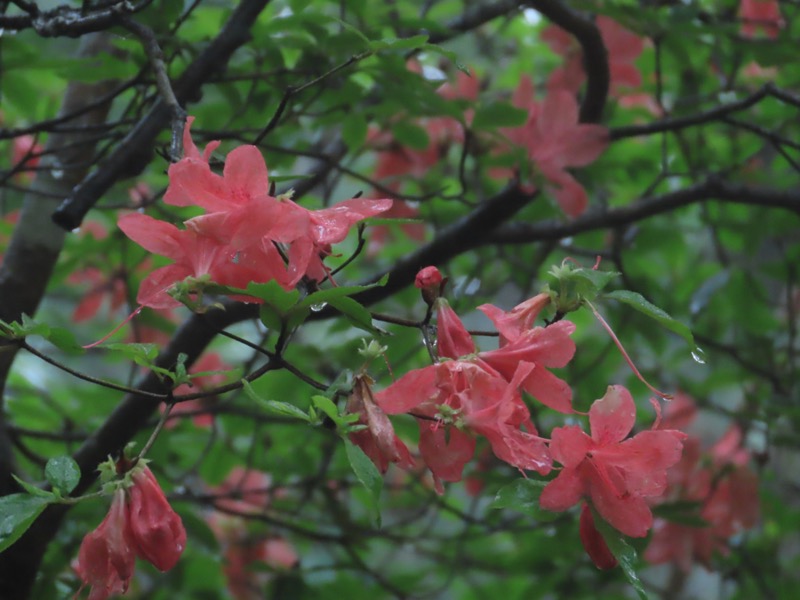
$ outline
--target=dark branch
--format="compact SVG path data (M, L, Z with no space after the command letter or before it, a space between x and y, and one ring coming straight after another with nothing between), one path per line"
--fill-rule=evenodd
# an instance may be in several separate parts
M521 223L511 224L497 230L486 239L486 243L503 244L523 244L540 241L557 240L594 230L607 229L628 225L687 205L714 200L725 203L745 204L786 209L800 215L800 191L786 191L752 187L726 182L717 177L710 177L703 182L687 188L659 196L642 199L627 206L600 213L592 213L567 223L550 221L542 222L532 225Z
M79 226L87 213L97 202L124 174L131 172L131 165L148 155L147 150L152 147L158 134L169 124L172 115L170 108L162 99L158 99L150 110L107 159L74 190L72 195L57 209L53 216L54 221L66 230L71 230ZM249 28L270 0L250 0L240 3L220 33L196 60L190 64L174 86L175 97L182 106L196 98L200 89L207 79L223 68L234 51L250 39Z
M148 0L135 4L127 0L123 0L112 5L86 13L80 8L74 8L64 5L43 13L36 10L29 10L28 14L8 16L0 15L0 28L16 31L33 28L41 37L79 37L89 33L104 31L120 23L123 17L137 13L151 4L152 0Z
M527 0L526 4L539 12L549 20L574 36L582 47L587 80L586 92L581 105L580 122L596 123L600 121L607 98L610 84L610 74L608 62L608 53L599 30L591 19L574 11L564 4L555 0Z

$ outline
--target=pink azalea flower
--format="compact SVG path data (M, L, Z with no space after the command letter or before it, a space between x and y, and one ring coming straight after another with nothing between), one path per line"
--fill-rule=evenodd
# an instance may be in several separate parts
M367 138L368 143L378 150L376 165L373 174L373 179L393 181L402 176L422 177L430 171L439 161L450 145L464 143L464 128L460 120L449 116L424 118L418 123L428 133L429 143L426 148L419 150L404 147L395 141L389 131L380 131L374 128L369 131ZM449 100L465 100L471 102L477 100L480 89L480 81L472 70L470 75L459 71L456 76L455 84L447 80L436 92L443 98ZM464 111L464 120L467 124L471 122L474 112L470 107Z
M635 422L636 408L629 392L621 386L609 386L604 397L594 402L589 412L591 438L577 426L568 426L554 429L550 447L554 460L564 465L561 472L542 492L540 503L545 510L563 511L578 503L583 498L590 499L596 510L614 527L626 535L633 537L644 537L652 526L653 516L645 498L660 496L667 487L666 470L680 460L683 434L677 431L646 431L626 440Z
M96 316L106 301L112 313L125 304L127 297L127 288L126 279L123 272L117 271L107 274L97 267L88 267L84 270L73 272L68 278L68 282L72 284L89 284L90 288L76 307L72 316L72 320L77 323L88 320Z
M264 567L277 571L286 571L296 566L299 560L296 550L286 539L274 536L266 538L252 534L243 519L215 513L208 517L209 525L219 541L224 561L223 571L227 580L228 591L235 600L263 600L264 589L272 576Z
M308 216L309 226L305 235L292 245L289 255L290 259L289 272L298 278L304 274L317 281L323 280L329 274L323 263L323 258L331 253L331 246L344 240L352 226L364 219L374 216L390 209L393 201L389 199L356 198L340 202L328 208L312 211L294 204L296 208Z
M96 529L84 537L79 550L76 571L84 585L92 586L88 600L104 600L116 594L125 593L135 570L135 553L128 535L125 491L121 489L115 492L108 514Z
M286 289L292 289L303 276L319 281L328 275L322 261L331 251L330 245L343 241L353 225L359 221L388 210L393 202L388 199L351 199L322 210L310 211L284 197L276 198L270 195L268 171L263 157L256 146L245 145L234 149L227 156L222 176L213 173L208 163L211 151L217 147L218 142L209 143L201 156L191 138L190 127L193 119L189 117L184 133L185 157L169 168L170 184L164 198L165 202L180 206L198 205L209 213L186 221L186 226L200 238L216 241L223 253L260 265L261 273L235 287L245 287L248 281L275 280ZM275 244L283 245L288 255L288 267L285 263ZM235 285L215 278L218 283Z
M507 312L491 304L485 304L478 307L492 322L500 335L500 346L505 345L518 339L526 332L533 328L533 324L542 310L550 303L550 296L546 293L541 293L516 306L512 310Z
M152 472L146 466L133 475L133 485L128 491L129 498L126 507L126 513L130 540L138 556L146 560L162 571L170 570L178 561L186 545L186 533L180 517L172 509Z
M742 20L741 29L741 36L748 38L755 38L761 33L768 38L775 39L779 36L780 30L786 25L781 15L778 0L740 0L739 9L739 15Z
M691 570L694 560L710 570L714 553L725 555L729 553L728 541L730 537L755 525L759 516L758 478L748 466L749 452L741 446L741 430L734 424L711 449L703 451L699 437L690 437L684 443L684 453L681 461L667 471L668 488L662 502L693 502L699 506L699 516L707 525L692 526L661 519L655 519L652 538L644 555L645 559L652 564L675 563L685 572ZM669 403L662 428L674 424L689 425L698 413L691 398L682 393Z
M455 359L474 353L476 348L471 336L464 326L462 322L444 298L439 298L436 303L437 313L437 347L439 357L443 357Z
M641 75L634 63L644 50L644 39L623 27L609 17L601 15L597 17L596 22L609 55L609 65L611 80L612 94L618 94L621 87L638 88L641 84Z
M438 489L442 490L440 481L460 481L465 464L471 459L475 448L474 434L486 437L497 457L521 469L534 470L542 474L549 472L551 463L547 449L530 420L530 414L518 391L521 382L534 367L527 363L521 364L511 383L487 366L460 360L451 360L410 372L374 397L378 404L387 414L410 413L417 417L420 430L419 448L425 464L432 470Z
M128 189L128 194L133 207L138 208L144 207L152 201L153 195L152 191L146 182L138 182L133 186Z
M365 376L356 376L353 391L347 402L347 413L359 415L359 424L367 425L366 429L349 434L350 440L361 448L382 473L386 472L390 462L395 463L400 467L406 469L413 468L415 463L406 446L397 436L391 423L386 415L375 401L370 387L370 383Z
M424 150L416 150L402 146L391 137L391 132L379 132L373 129L366 139L378 150L375 168L372 176L375 180L382 181L386 180L390 183L397 178L408 175L416 177L422 177L439 161L439 148L432 142Z
M482 352L477 355L479 360L498 372L510 382L517 370L517 366L521 361L535 366L521 383L523 389L547 406L562 413L573 413L571 402L573 392L567 383L546 369L565 367L575 354L575 344L569 336L575 331L575 325L569 321L563 320L544 328L536 327L524 332L512 341L506 343L496 350Z
M192 229L180 230L173 225L139 213L122 216L118 222L119 227L127 236L150 252L168 257L175 261L173 264L157 269L148 275L140 285L137 300L141 305L153 308L174 308L181 304L167 293L173 285L189 277L198 278L209 274L213 282L238 288L245 288L250 281L264 282L270 279L270 266L259 263L254 255L235 251L211 237L198 233Z
M513 143L527 150L529 158L535 168L545 179L545 191L552 195L566 214L573 217L578 216L585 211L588 201L584 188L568 173L567 168L587 166L596 160L608 146L608 129L599 125L579 124L579 109L575 96L563 90L551 90L541 105L532 101L532 85L529 78L523 77L513 99L515 106L529 110L530 115L525 125L517 128L504 130L506 137Z
M644 39L624 28L609 17L601 15L596 18L596 23L608 52L608 60L611 84L611 93L616 96L620 94L623 88L635 88L641 86L641 75L635 65L635 61L641 54L644 48ZM549 91L564 90L576 95L586 78L581 49L576 40L564 30L555 25L550 25L543 31L542 38L553 51L565 58L565 65L557 69L552 73L547 86Z

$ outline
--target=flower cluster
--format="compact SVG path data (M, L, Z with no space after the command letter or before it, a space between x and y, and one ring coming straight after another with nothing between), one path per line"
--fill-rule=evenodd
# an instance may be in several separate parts
M156 308L170 308L181 304L170 294L176 284L190 278L189 295L199 294L205 282L242 289L252 282L277 281L284 289L293 289L303 277L319 282L329 276L323 261L330 254L332 245L343 241L354 223L390 209L393 201L386 199L351 199L322 210L309 210L291 201L291 194L275 197L270 194L267 167L259 150L254 146L239 146L228 154L222 175L213 172L208 161L220 142L210 142L201 154L191 138L190 128L193 118L189 117L184 134L184 158L169 168L170 184L163 199L166 203L177 206L200 206L206 214L187 220L184 229L139 213L124 215L117 223L126 235L149 251L173 259L173 264L155 270L146 277L140 286L137 300L141 305ZM239 297L244 300L257 301L253 298Z
M506 311L490 304L479 307L498 331L498 348L480 352L461 320L442 295L446 281L435 267L428 267L419 272L415 283L436 315L436 360L429 366L410 371L383 390L374 394L367 376L356 377L347 413L357 414L363 427L350 437L384 473L391 462L408 470L417 464L404 442L397 437L387 415L408 414L416 418L419 428L419 458L432 473L437 491L443 492L443 481L460 482L466 464L474 457L477 437L485 438L496 457L522 471L534 471L544 476L556 469L559 474L541 491L540 506L549 511L564 511L582 502L580 535L588 554L599 568L609 568L617 564L595 526L592 509L619 532L632 537L644 537L654 524L650 503L667 489L667 470L680 461L685 434L675 429L653 429L628 437L636 421L636 406L629 392L620 385L609 386L604 396L593 403L588 413L591 436L575 425L554 428L549 439L541 436L532 422L530 410L522 395L524 391L542 405L563 414L573 414L571 387L548 369L565 367L577 350L571 337L576 325L562 318L543 327L534 325L539 314L554 301L549 293L541 293Z
M109 512L98 528L85 536L80 547L76 570L84 585L92 586L88 600L104 600L115 594L125 593L134 573L136 556L148 561L161 571L167 571L175 566L186 545L186 533L180 518L171 508L152 472L145 465L136 465L130 475L131 486L126 489L121 487L115 491Z

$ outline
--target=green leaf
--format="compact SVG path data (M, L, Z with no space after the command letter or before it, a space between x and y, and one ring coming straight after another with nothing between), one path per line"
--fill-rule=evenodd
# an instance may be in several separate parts
M369 46L371 51L378 51L387 49L396 50L410 50L418 48L424 45L427 41L429 36L422 34L406 38L399 39L395 38L387 38L370 42Z
M338 425L342 420L336 405L331 399L320 395L316 395L311 398L314 406L314 407L322 411Z
M28 494L51 501L55 499L56 495L52 492L40 488L35 485L25 481L13 474L11 475L15 480Z
M658 505L653 508L653 514L658 517L686 526L700 528L707 527L711 524L700 516L701 503L694 501L676 501Z
M498 102L488 104L482 104L477 109L473 120L472 127L477 130L484 129L493 129L499 127L515 127L523 125L526 121L529 113L525 109L520 109L508 103Z
M351 298L347 297L331 298L329 304L344 315L353 326L373 334L379 334L386 333L372 325L372 315L364 306Z
M621 274L615 271L602 271L593 269L577 268L569 272L566 278L573 281L581 294L593 298L612 280Z
M47 340L52 344L63 351L71 353L81 353L85 351L77 342L72 332L67 329L59 327L51 327L47 324L36 321L26 314L22 314L21 323L16 321L10 323L0 320L0 331L2 331L2 336L11 339L20 339L32 335L37 335Z
M456 53L450 50L445 49L438 45L427 43L421 47L422 50L439 54L445 57L453 63L457 69L468 75L472 76L472 72L463 64L459 62Z
M350 296L355 294L375 287L379 287L384 285L388 279L385 277L376 283L362 286L339 286L317 291L305 297L300 303L293 307L293 311L303 309L312 309L317 306L319 311L324 308L324 304L328 303L333 299Z
M0 497L0 552L4 551L19 539L43 511L48 504L46 499L21 493Z
M421 127L412 123L406 122L398 122L391 127L392 133L396 141L403 145L416 150L425 150L429 145L430 141L427 132Z
M300 295L297 290L285 291L274 279L266 283L249 283L245 290L246 294L260 299L280 313L284 314L298 302Z
M52 327L46 339L52 344L64 352L72 354L79 354L85 352L85 349L77 342L73 333L68 329L60 327Z
M696 346L691 330L685 325L672 317L660 308L647 301L643 296L635 292L624 290L619 290L604 294L604 297L614 299L627 304L658 322L664 327L684 338L691 347L695 350Z
M132 360L141 366L151 367L158 356L159 350L159 345L152 343L111 343L102 345L103 348L120 352L129 359Z
M358 149L363 145L366 139L368 127L367 121L363 114L359 112L353 112L344 118L342 125L342 139L351 151Z
M379 471L370 458L359 447L352 443L349 439L344 439L347 457L354 472L358 480L362 483L369 493L371 511L377 528L381 528L380 502L383 480Z
M539 503L540 496L547 482L521 478L502 488L498 491L495 498L489 508L500 509L508 508L530 516L539 521L551 521L558 518L558 514L540 508Z
M275 281L273 280L263 284L250 283L245 290L246 294L260 299L264 301L259 310L259 315L263 324L272 331L280 331L287 322L290 311L298 303L300 296L298 290L286 291Z
M284 402L263 399L258 395L247 380L242 380L243 388L248 397L257 403L259 407L272 414L298 419L307 422L311 420L308 414L298 407L292 404Z
M48 482L56 489L64 493L65 495L71 493L79 483L81 475L80 469L77 463L69 456L62 456L49 459L45 467L45 476Z
M597 529L603 537L609 549L617 560L623 572L631 585L635 590L641 600L648 600L648 597L639 578L634 569L638 559L636 551L627 541L624 535L615 529L604 520L594 508L592 509L595 525Z

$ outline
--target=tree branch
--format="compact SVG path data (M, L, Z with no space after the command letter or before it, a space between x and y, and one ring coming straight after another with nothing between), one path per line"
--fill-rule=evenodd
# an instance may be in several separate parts
M574 36L582 46L587 81L586 92L581 105L580 114L580 122L595 123L600 121L607 98L610 84L610 74L608 60L608 53L599 30L590 18L574 11L566 5L556 0L526 0L525 4L535 9L552 22Z
M685 189L658 196L642 199L627 206L600 213L591 213L567 223L552 221L547 221L534 224L517 223L508 225L496 231L485 239L485 243L502 244L524 244L541 241L558 240L586 232L601 229L608 229L628 225L691 204L715 200L724 203L745 204L786 209L800 216L800 191L785 191L750 187L739 184L726 182L715 175L700 183Z
M53 214L53 220L64 229L71 230L79 226L87 213L97 202L123 175L131 172L131 166L141 162L141 156L147 156L158 135L170 122L171 109L160 97L150 110L99 167L85 179ZM173 87L176 100L183 105L196 98L203 83L225 65L234 51L250 39L249 31L252 24L270 0L246 0L240 3L219 34L184 72Z

